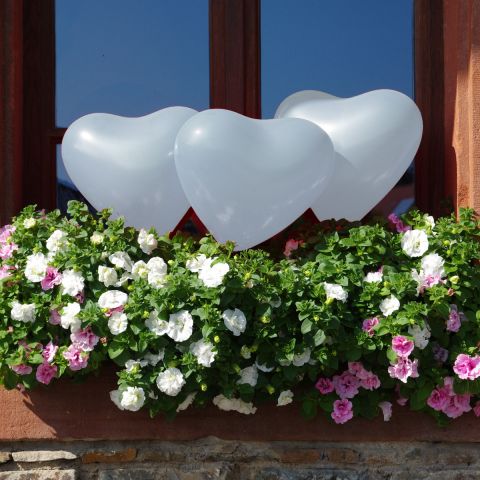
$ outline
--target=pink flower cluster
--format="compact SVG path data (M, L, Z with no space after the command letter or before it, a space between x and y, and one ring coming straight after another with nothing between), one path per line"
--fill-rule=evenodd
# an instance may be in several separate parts
M414 348L414 342L401 335L393 337L392 342L392 350L397 354L397 360L388 367L388 373L392 378L396 378L406 384L408 378L418 378L418 359L412 360L408 358Z
M367 333L370 337L374 335L374 327L378 325L380 320L376 317L372 317L374 318L365 319L363 322L362 326L362 330Z
M15 227L11 225L6 225L0 228L0 259L4 260L8 259L13 256L14 251L18 249L18 246L14 243L9 241L11 236L15 231Z
M318 391L323 395L335 392L341 399L334 402L334 409L332 417L336 423L344 423L353 417L352 404L346 399L353 398L359 393L359 389L373 390L379 388L381 383L377 375L372 372L365 369L361 362L348 362L348 369L339 375L336 375L331 379L323 377L319 378L315 386Z
M449 417L452 418L456 418L471 410L470 402L471 396L470 394L456 394L453 389L453 377L444 377L444 386L437 386L431 393L427 400L427 404L436 411L441 411Z
M448 320L446 322L446 330L454 333L458 332L461 326L462 321L464 321L465 317L464 313L458 311L457 305L453 304L450 307L450 312Z
M99 341L99 337L93 333L90 326L86 328L78 331L71 334L70 338L72 343L67 350L63 352L63 356L69 363L69 368L73 371L77 371L87 367L89 358L89 352L92 351Z
M351 398L355 397L359 392L359 388L363 388L369 390L373 390L380 387L380 381L377 375L372 372L365 369L361 362L349 362L348 366L348 370L344 371L341 375L335 375L332 380L323 377L319 378L315 386L321 394L327 394L335 391L338 396L342 399Z
M6 265L2 265L0 268L0 280L7 278L11 276L10 272L11 270L15 270L15 268L14 266Z
M453 368L454 371L460 379L467 380L474 380L480 377L480 356L476 355L471 357L471 356L464 354L459 354L456 359Z
M388 219L392 225L393 226L395 227L398 233L403 233L409 230L412 230L410 226L404 224L402 220L401 220L393 213L391 213L388 217Z

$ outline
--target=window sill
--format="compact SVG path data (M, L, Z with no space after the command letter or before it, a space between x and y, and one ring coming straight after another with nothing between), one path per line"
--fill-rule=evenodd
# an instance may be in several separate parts
M425 414L412 412L405 408L396 407L391 421L386 423L380 418L373 420L355 419L345 425L335 425L322 415L310 421L302 417L297 404L279 408L272 404L261 406L255 415L250 416L220 411L213 406L202 410L190 409L180 414L173 422L165 420L161 415L152 420L145 410L137 413L120 411L110 401L108 392L116 387L116 377L113 370L107 370L98 377L91 377L83 385L61 380L48 387L39 388L26 394L0 389L0 441L37 440L66 440L81 439L104 440L150 440L183 441L213 436L228 440L261 441L326 441L333 442L388 441L417 441L480 442L479 420L471 413L456 420L445 428L438 427L433 418Z

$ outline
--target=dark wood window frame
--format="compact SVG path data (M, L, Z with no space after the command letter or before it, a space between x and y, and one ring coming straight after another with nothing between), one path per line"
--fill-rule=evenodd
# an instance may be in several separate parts
M43 208L54 208L56 204L56 184L55 147L61 142L65 129L55 127L55 31L54 0L0 0L0 37L3 47L0 51L1 71L0 90L10 103L2 108L0 120L0 141L2 145L0 167L0 187L7 198L0 206L0 220L4 223L24 205L34 203ZM210 107L225 108L256 118L261 117L260 86L260 0L209 0L210 52ZM441 46L445 40L442 32L443 3L435 0L415 0L415 85L416 99L423 115L425 127L422 143L416 159L416 205L425 210L437 214L444 195L445 177L443 142L438 142L443 130L443 50Z

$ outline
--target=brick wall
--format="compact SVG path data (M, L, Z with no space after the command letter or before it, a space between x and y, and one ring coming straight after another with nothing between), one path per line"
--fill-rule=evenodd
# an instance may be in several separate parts
M456 479L460 480L476 479L480 478L480 461L477 444L473 443L382 442L356 443L296 442L247 442L225 441L212 436L195 441L187 442L94 442L82 441L70 442L0 443L0 480L138 480L192 480L196 479L247 480L342 480L385 479L400 480L433 479L437 480Z

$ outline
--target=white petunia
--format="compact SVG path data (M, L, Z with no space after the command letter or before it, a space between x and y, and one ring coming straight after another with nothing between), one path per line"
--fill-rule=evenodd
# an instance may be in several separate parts
M164 349L160 349L157 355L150 352L149 352L143 356L144 360L148 362L148 364L152 366L156 366L164 357Z
M400 308L400 303L398 299L393 295L391 295L391 296L385 299L381 302L379 307L383 315L386 317L390 315L394 312Z
M311 355L311 349L307 348L300 354L298 354L294 355L293 362L292 360L293 365L298 367L304 365L309 362Z
M413 257L420 257L428 250L429 244L427 234L422 230L413 229L405 232L402 237L401 244L403 250L408 256Z
M214 346L209 342L202 339L200 341L194 342L190 345L190 351L196 358L199 364L206 367L210 367L214 360L217 353L213 350Z
M169 323L164 319L159 318L158 311L152 311L149 316L149 317L145 322L146 327L157 336L161 336L167 333L169 329Z
M138 242L140 247L142 251L148 255L150 255L154 249L158 247L158 242L153 234L149 233L144 229L141 229L138 236Z
M185 383L184 377L181 371L175 367L171 367L160 373L156 379L156 383L159 390L167 395L172 396L176 396L180 392L182 388Z
M422 350L428 345L431 334L431 331L427 323L423 329L418 325L409 326L408 333L413 337L415 346Z
M80 304L75 302L73 302L68 304L61 310L60 315L60 322L61 326L65 329L70 329L72 333L80 330L81 326L81 320L77 317L81 309Z
M122 393L119 389L111 391L109 393L111 401L121 410L125 410L121 403Z
M29 229L33 228L36 224L36 222L35 218L31 217L26 219L25 219L23 223L24 228Z
M132 278L136 280L141 279L146 279L148 276L149 270L147 264L143 261L138 261L133 265L132 270Z
M122 291L116 290L111 290L106 292L105 292L99 297L98 304L102 309L110 309L117 308L123 306L127 303L128 299L128 295Z
M251 402L248 403L238 398L232 398L230 399L220 394L213 398L213 402L220 410L229 411L236 411L236 412L248 415L249 414L254 414L257 410Z
M83 291L84 287L84 279L82 275L78 272L71 270L65 270L62 275L61 284L63 294L69 295L74 297Z
M133 277L131 273L129 272L124 271L121 276L120 279L112 286L119 287L123 287L125 283L132 279Z
M113 268L108 267L104 266L99 266L98 269L98 278L100 282L101 282L107 287L114 285L118 282L118 276L116 270Z
M153 257L147 262L148 274L147 276L148 282L151 285L155 288L160 288L164 286L166 282L167 266L164 260L160 257Z
M293 399L293 392L290 390L286 390L281 392L278 398L277 402L277 406L284 406L289 404L292 403Z
M125 370L130 373L134 372L138 372L141 368L147 365L149 363L145 360L137 360L131 359L125 362Z
M133 411L137 411L144 405L145 399L145 395L144 390L140 387L128 387L121 392L117 397L121 406L124 410ZM112 396L113 391L111 393L111 397L115 404L116 403Z
M244 359L250 359L251 357L251 351L248 346L244 345L241 347L240 354Z
M26 323L33 323L35 320L35 304L22 304L17 301L12 302L11 317L12 320L20 321Z
M128 319L126 315L122 312L114 312L109 318L108 323L108 327L112 335L117 335L123 332L127 329L128 323Z
M186 268L192 272L194 273L198 273L200 271L204 264L207 259L207 257L203 254L201 254L192 259L187 260L186 264Z
M230 269L229 265L227 263L219 262L212 266L213 261L216 260L216 256L215 258L207 258L200 269L198 277L203 283L207 287L218 287L222 282L224 277Z
M104 235L98 232L94 232L91 236L90 238L90 242L95 245L98 245L102 243L104 239Z
M61 230L55 230L48 239L46 243L46 246L49 251L54 254L65 251L68 246L68 235Z
M369 272L364 278L364 282L369 283L374 283L381 282L383 279L383 273L380 271L377 271L373 272Z
M32 282L36 283L40 282L45 278L48 265L48 259L44 254L40 253L36 253L28 256L25 269L25 274L26 278Z
M424 220L427 225L433 230L435 226L435 221L433 217L427 214L424 215Z
M184 401L177 406L176 412L178 412L186 410L193 402L196 396L196 392L195 392L188 394Z
M327 298L328 299L336 299L341 301L345 303L347 299L348 295L347 291L341 286L337 284L332 284L325 282L323 284Z
M421 263L422 269L425 275L425 276L436 277L442 278L445 274L444 265L444 260L441 256L436 253L432 253L427 255L422 258Z
M173 314L170 314L169 318L167 335L175 341L178 342L182 342L190 338L192 334L193 328L193 318L189 312L185 310L182 310Z
M243 312L235 307L235 310L228 309L223 312L222 317L224 321L226 328L232 332L234 336L238 336L245 331L246 326L247 322L246 318Z
M128 272L131 272L133 264L133 263L128 253L124 252L118 251L108 257L111 263L118 268L125 270Z
M256 366L252 365L243 369L239 372L240 379L238 381L237 379L237 384L247 384L253 387L255 387L257 383L258 379L258 371Z

